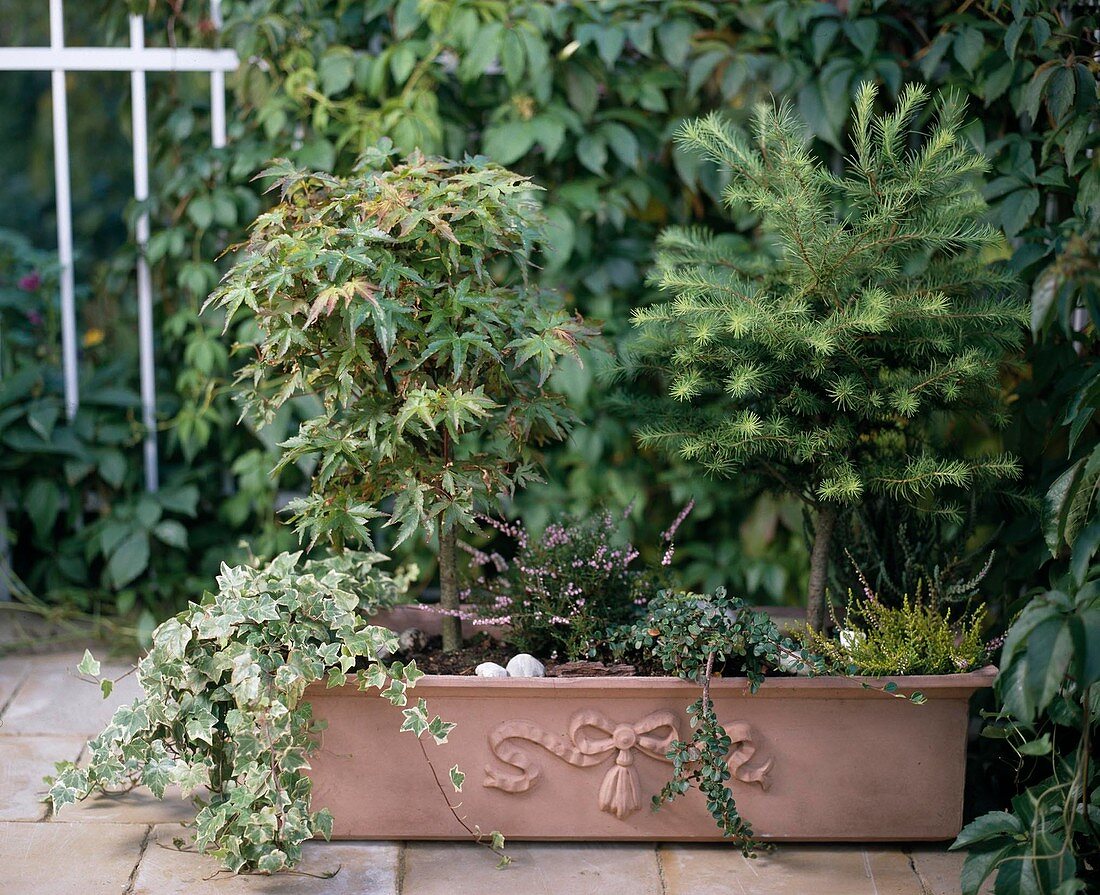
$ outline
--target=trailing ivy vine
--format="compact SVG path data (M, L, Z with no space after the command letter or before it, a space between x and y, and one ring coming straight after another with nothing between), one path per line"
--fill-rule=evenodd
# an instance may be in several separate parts
M62 763L47 795L55 811L100 790L139 781L161 799L169 786L178 786L184 797L194 796L196 847L219 858L228 870L274 872L294 866L301 858L302 844L315 836L331 836L332 815L311 805L309 754L318 746L318 730L305 692L310 685L343 686L351 674L361 690L374 690L402 711L401 729L443 744L454 724L430 716L424 699L411 703L408 692L422 675L413 662L383 664L378 656L397 651L396 633L368 622L367 615L394 601L408 585L376 567L382 555L347 551L331 559L302 561L300 553L282 554L263 567L222 567L217 590L159 626L136 670L144 696L118 709L106 729L89 743L87 764ZM98 679L100 665L88 652L78 671ZM456 792L462 785L462 775L456 766L449 775ZM112 680L101 680L105 696L111 692ZM497 849L503 841L494 833L490 844Z

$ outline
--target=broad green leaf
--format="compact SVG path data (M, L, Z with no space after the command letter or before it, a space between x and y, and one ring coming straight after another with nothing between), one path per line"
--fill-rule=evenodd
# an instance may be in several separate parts
M1022 831L1022 825L1019 819L1012 814L1004 811L998 811L983 815L964 827L950 847L950 850L969 848L991 840L998 840L1006 837L1010 837Z
M185 550L188 545L187 529L177 520L161 520L153 529L153 534L156 539L169 546Z
M602 138L587 133L578 143L576 150L578 158L584 166L594 173L602 175L608 158L608 149L607 144Z
M40 539L47 539L51 534L60 511L61 501L61 494L56 484L48 478L35 478L25 493L25 507L35 528L35 532Z
M320 79L321 89L324 94L330 97L342 92L351 85L354 75L355 64L354 57L348 47L335 47L330 49L322 56L318 68L318 75Z
M1065 541L1065 527L1069 508L1080 483L1086 460L1081 459L1064 472L1051 486L1044 497L1042 508L1042 530L1046 544L1052 555L1057 555Z
M508 165L514 163L526 154L534 144L536 137L535 129L527 122L510 122L492 126L486 130L483 140L483 150L493 160L503 165Z
M197 195L187 204L187 212L190 219L198 229L204 230L210 227L214 219L214 210L213 203L209 195Z
M953 44L953 51L956 58L968 73L972 73L978 65L985 44L982 32L976 28L965 28L956 33Z
M149 537L145 531L135 531L122 540L111 554L107 564L106 573L111 586L117 589L124 587L146 571L150 555Z
M691 21L686 19L674 19L659 26L657 30L657 39L663 55L668 63L674 67L680 67L686 61L690 48L691 39L695 31L695 27Z

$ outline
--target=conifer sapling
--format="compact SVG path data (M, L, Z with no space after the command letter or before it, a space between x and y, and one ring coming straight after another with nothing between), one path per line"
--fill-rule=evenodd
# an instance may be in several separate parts
M641 441L701 464L714 475L753 475L798 495L808 509L814 532L808 593L808 622L821 628L831 545L843 510L873 493L949 516L959 512L944 491L962 491L1017 474L1017 463L1007 455L962 456L943 435L954 418L1003 422L1006 412L998 375L1006 353L1017 344L1025 317L1008 275L992 262L1003 247L1003 234L982 222L981 176L988 163L962 136L962 108L951 99L937 102L930 132L922 140L913 125L929 101L923 87L907 88L893 114L874 114L876 89L865 83L855 99L851 157L839 176L813 156L807 132L785 104L757 109L750 140L716 115L684 125L680 143L730 171L724 203L759 216L759 238L750 252L739 247L743 240L692 228L669 229L661 236L654 280L670 298L635 312L638 336L629 360L637 375L656 375L666 383L669 399L645 411L650 420L638 432Z

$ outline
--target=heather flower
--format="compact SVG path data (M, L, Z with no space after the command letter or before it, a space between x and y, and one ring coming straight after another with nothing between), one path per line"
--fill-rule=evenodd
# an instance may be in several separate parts
M648 602L649 596L667 584L673 537L691 509L692 503L684 508L663 535L665 561L659 566L647 567L638 562L641 552L622 535L626 518L607 511L580 518L566 516L552 520L536 538L522 523L488 518L480 520L513 542L516 548L509 563L499 553L463 546L477 570L473 593L482 618L474 624L497 624L506 615L509 620L508 642L519 651L538 656L558 654L571 661L596 655L609 627L633 621Z

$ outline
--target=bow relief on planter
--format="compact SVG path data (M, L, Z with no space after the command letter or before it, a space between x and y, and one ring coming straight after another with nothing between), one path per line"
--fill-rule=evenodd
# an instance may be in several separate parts
M681 717L674 711L656 711L632 723L616 721L594 708L576 711L571 718L567 735L554 733L531 721L516 719L499 724L488 736L490 751L504 768L495 771L492 765L487 767L483 786L514 794L529 792L544 773L528 744L540 747L573 767L590 768L613 761L604 774L597 796L599 809L623 820L641 807L641 788L635 763L639 755L671 764L670 753L680 739ZM746 783L758 783L767 791L772 760L767 760L753 768L746 767L757 751L752 728L744 722L735 722L726 728L732 741L728 765L733 778Z

